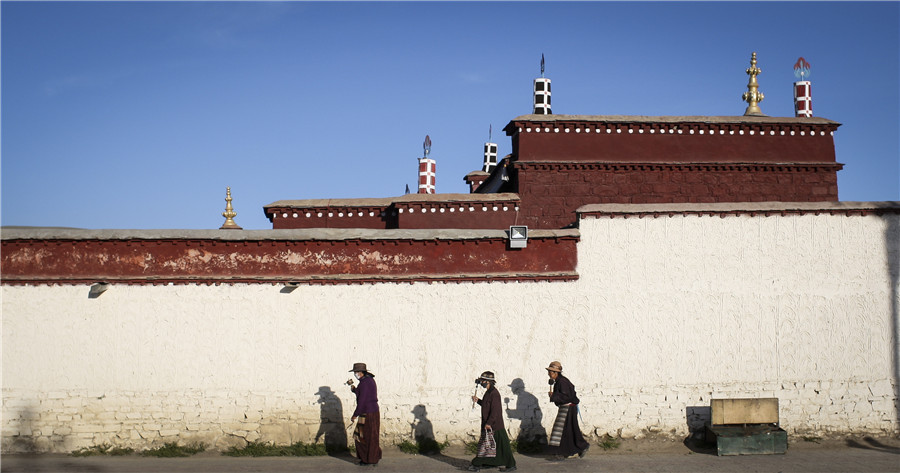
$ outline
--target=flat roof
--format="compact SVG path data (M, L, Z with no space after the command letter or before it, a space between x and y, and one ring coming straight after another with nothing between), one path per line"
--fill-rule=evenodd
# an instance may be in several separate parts
M281 207L287 207L291 208L302 207L386 207L394 203L406 203L427 202L431 203L450 202L485 202L519 200L518 194L512 193L501 193L483 194L461 193L415 194L411 193L402 196L386 198L363 198L280 200L264 206L264 208Z
M718 123L777 124L842 125L839 123L828 119L817 117L780 117L758 116L649 116L609 115L568 115L552 114L548 115L534 114L520 115L509 122L519 121L561 122L570 121L595 122L630 123Z
M838 201L822 201L820 202L736 202L714 203L659 203L637 204L590 204L581 206L575 212L579 214L588 214L592 213L607 214L688 213L709 212L714 213L749 212L791 212L798 211L811 213L816 212L880 211L900 212L900 201L866 202Z
M87 229L48 227L0 227L0 239L5 240L138 240L142 239L153 240L169 239L192 240L221 240L225 241L258 240L330 240L469 240L491 238L507 238L508 229L393 229L389 230L353 228L349 229L333 228L260 230L177 229ZM542 230L529 228L528 237L533 238L580 237L578 229Z

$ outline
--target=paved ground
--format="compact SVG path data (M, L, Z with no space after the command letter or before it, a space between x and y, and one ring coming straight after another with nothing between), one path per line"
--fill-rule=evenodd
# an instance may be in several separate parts
M900 472L900 439L875 439L867 438L815 443L803 442L790 445L785 455L715 456L709 449L689 448L679 443L625 442L616 450L605 452L595 445L585 458L550 463L545 456L516 455L519 472L713 472L717 473L742 472ZM380 464L374 469L356 467L353 457L303 457L235 458L208 451L189 458L150 458L134 455L123 457L91 457L81 458L62 455L6 455L0 458L0 471L5 472L174 472L359 472L364 471L385 472L430 472L459 471L468 467L471 457L460 448L449 448L444 454L435 456L408 455L388 446Z

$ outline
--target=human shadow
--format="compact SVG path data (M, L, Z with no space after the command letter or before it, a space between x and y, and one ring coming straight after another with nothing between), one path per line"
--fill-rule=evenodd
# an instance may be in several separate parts
M344 422L342 402L336 395L329 386L321 386L316 395L320 397L317 401L320 406L320 426L315 436L315 443L322 439L328 455L351 462L355 460L349 453L346 427Z
M414 421L410 423L411 429L411 435L418 446L423 446L435 441L434 437L433 426L431 422L427 417L427 410L425 406L421 404L415 406L411 412L414 416Z
M429 458L445 463L458 469L465 469L472 464L469 461L444 455L441 451L442 447L435 439L432 422L427 417L427 409L425 405L420 404L415 406L411 412L414 416L414 420L410 423L411 433L420 454L426 455Z
M89 460L73 460L67 457L46 454L47 445L39 446L34 437L34 431L41 428L37 421L40 417L39 413L29 407L21 410L12 416L14 435L4 439L4 450L0 472L26 472L30 473L47 472L82 472L95 473L105 471L102 467ZM62 447L63 440L55 441L51 450L57 450Z
M886 445L871 437L868 436L863 438L865 444L861 443L854 439L849 439L846 443L848 447L855 448L880 451L887 453L900 455L900 447Z
M8 436L4 441L4 449L11 453L31 455L39 453L33 434L34 426L33 424L35 419L39 419L39 415L35 411L30 408L23 408L14 416L15 424L15 432L10 441Z
M710 406L686 406L686 419L689 435L684 439L683 444L690 450L695 453L717 455L717 451L715 443L710 441L708 429L711 422L711 410Z
M509 409L510 398L504 398L507 416L511 419L516 419L520 421L519 432L516 439L519 454L531 455L540 455L544 453L547 443L547 433L542 424L543 415L537 397L526 390L522 378L515 378L509 386L516 397L515 409Z

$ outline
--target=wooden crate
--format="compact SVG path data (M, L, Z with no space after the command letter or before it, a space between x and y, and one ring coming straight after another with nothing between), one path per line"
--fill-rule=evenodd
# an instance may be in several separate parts
M787 436L785 431L779 427L778 398L754 398L752 399L715 399L711 401L711 423L708 440L716 442L718 455L785 454L787 447Z

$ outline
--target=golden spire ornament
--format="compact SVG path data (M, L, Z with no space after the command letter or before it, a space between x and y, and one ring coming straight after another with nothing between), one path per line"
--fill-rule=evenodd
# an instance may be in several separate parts
M226 187L226 207L225 212L221 215L227 219L224 224L219 228L229 230L229 229L238 230L243 229L235 223L233 219L237 214L233 211L231 194L230 187Z
M745 111L744 116L765 116L758 105L764 98L764 94L758 90L757 76L762 72L756 65L757 63L756 52L753 52L751 59L751 67L746 69L746 73L750 76L748 84L748 91L743 93L742 100L748 102L749 105Z

